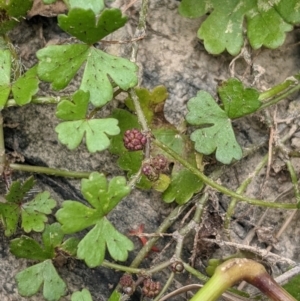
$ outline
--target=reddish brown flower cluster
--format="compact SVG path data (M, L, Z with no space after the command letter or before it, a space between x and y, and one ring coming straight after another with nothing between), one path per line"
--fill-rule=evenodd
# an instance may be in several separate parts
M150 181L155 182L159 177L159 173L150 163L144 162L142 166L142 172Z
M160 155L158 155L143 163L142 167L142 171L149 180L153 182L159 179L159 173L167 171L168 167L168 161L164 156L159 154Z
M128 274L124 274L121 278L120 280L120 284L122 287L123 293L127 294L128 295L132 295L134 293L135 289L135 283L132 278L132 276Z
M160 282L155 282L150 279L145 279L143 283L143 287L142 291L145 296L151 298L156 297L159 293L161 289L161 287Z
M151 159L151 164L157 171L162 172L166 171L168 168L168 160L162 155L160 154Z
M131 129L124 132L123 140L125 148L126 148L131 151L135 151L142 150L144 147L147 141L147 139L145 135L141 133L138 129Z

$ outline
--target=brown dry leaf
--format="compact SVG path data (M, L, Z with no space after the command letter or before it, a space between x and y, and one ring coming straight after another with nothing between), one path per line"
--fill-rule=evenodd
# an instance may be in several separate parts
M47 17L54 17L58 15L59 14L64 13L67 11L67 7L64 2L60 1L55 2L54 4L46 5L44 4L42 0L34 0L33 5L30 11L28 12L27 16L29 19L36 15L39 15Z

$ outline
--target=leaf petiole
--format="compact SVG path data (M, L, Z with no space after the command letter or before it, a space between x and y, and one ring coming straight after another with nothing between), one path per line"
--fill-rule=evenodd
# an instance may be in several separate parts
M9 167L14 170L23 171L27 172L45 174L55 176L65 177L74 178L80 178L78 179L84 178L88 178L91 173L92 172L86 172L70 171L53 168L43 167L39 166L35 166L19 164L10 164Z
M259 100L262 101L266 100L273 97L278 96L278 94L283 92L288 88L295 85L298 81L295 78L291 79L293 80L289 79L263 92L259 95Z
M300 90L300 84L295 85L297 86L293 86L289 89L278 96L267 101L263 103L259 109L260 110L262 110L272 105L273 105L286 98L295 92L299 90ZM266 97L269 93L270 96L273 92L275 91L271 91L272 89L270 90L265 92L261 94L259 98L260 100L268 98ZM263 94L267 92L268 92L268 94L267 94ZM276 95L276 93L275 92L274 95ZM281 86L284 87L284 86L285 85Z
M154 144L166 152L176 160L188 169L198 177L205 183L213 188L214 188L220 192L244 202L257 206L286 209L297 209L297 205L290 203L279 203L267 202L263 200L255 199L250 198L239 194L217 183L205 175L185 160L169 147L162 143L158 140L153 140Z

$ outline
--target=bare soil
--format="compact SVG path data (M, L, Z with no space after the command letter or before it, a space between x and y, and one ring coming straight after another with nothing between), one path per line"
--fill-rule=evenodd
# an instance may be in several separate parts
M205 90L216 96L217 84L233 75L243 80L245 84L263 91L297 73L300 65L299 54L299 30L288 33L284 45L276 50L262 49L255 51L248 49L250 56L250 65L242 57L237 59L232 70L229 65L234 58L226 53L218 56L209 55L195 35L202 19L191 20L185 19L179 15L177 9L179 2L174 0L151 1L147 21L147 32L145 37L140 43L138 55L140 85L152 89L158 85L166 85L169 95L165 109L166 117L175 125L179 125L186 114L186 102L200 90ZM183 259L187 261L193 255L195 267L203 272L209 258L226 256L242 249L252 251L255 256L266 264L274 277L284 273L293 260L296 264L300 259L300 225L298 212L288 221L292 211L266 209L241 203L237 205L229 230L234 245L218 242L227 240L223 230L222 224L230 199L220 193L212 192L198 240L197 252L193 254L194 233L186 238L183 255ZM109 175L124 174L116 165L116 158L111 156L108 152L89 154L83 145L75 151L70 151L58 142L54 129L58 122L55 116L55 108L50 105L41 106L29 105L19 108L8 108L3 111L6 125L5 132L5 140L7 152L16 152L22 156L27 164L82 171L99 171ZM235 121L234 127L239 142L243 148L253 149L252 153L237 163L223 168L223 172L218 181L234 191L255 169L269 150L269 140L273 139L273 144L295 127L295 132L285 145L290 149L299 151L300 143L300 114L299 95L295 94L274 107L270 108L267 113L260 113ZM126 234L132 229L145 223L145 232L153 233L174 206L165 204L161 201L159 193L136 190L119 205L110 215L110 219L117 229ZM57 44L65 42L69 37L58 28L56 18L36 16L24 21L11 33L12 42L17 48L22 63L27 68L37 62L35 52L47 44ZM87 287L92 293L94 300L107 300L113 288L118 282L121 273L101 267L89 269L81 261L69 260L67 264L57 269L68 284L68 295L61 300L70 300L71 292ZM295 202L290 177L282 156L274 151L268 168L264 168L248 187L246 196L282 202ZM14 277L16 273L33 262L17 259L9 253L9 239L0 232L0 294L1 300L22 301L27 299L18 295L16 284ZM46 190L50 191L53 198L60 202L64 200L83 200L80 191L80 181L37 175L37 191ZM126 11L130 21L125 27L108 38L114 40L130 40L137 24L140 1L138 1ZM107 44L103 48L112 54L130 57L131 44ZM174 251L171 247L160 254L152 253L145 259L144 266L148 267L159 260L165 260L171 257ZM184 273L176 279L172 288L197 282ZM207 159L206 174L219 167L212 157ZM135 251L130 254L127 264L131 262L141 246L140 241L134 237ZM55 95L49 85L42 83L41 95ZM78 86L78 77L62 93L72 93ZM275 259L265 254L261 256L261 250L266 250L267 246L271 246L270 252L279 255ZM27 178L28 174L16 172L12 175L13 180ZM167 237L159 241L158 247L162 250L171 239ZM170 230L170 234L180 227L184 213ZM161 273L153 277L163 282L169 273ZM293 158L293 164L298 174L300 164L299 159ZM171 298L170 300L187 300L186 294ZM265 116L270 116L273 126L271 131ZM286 227L278 238L274 237L285 223ZM140 300L140 295L138 291L130 300ZM217 241L205 243L202 238L216 239ZM28 299L33 300L42 300L41 294ZM120 5L123 1L116 1L115 5Z

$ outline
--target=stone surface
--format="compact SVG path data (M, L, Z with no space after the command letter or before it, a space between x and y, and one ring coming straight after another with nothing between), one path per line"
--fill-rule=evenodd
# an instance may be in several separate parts
M140 79L140 85L151 89L160 84L167 86L169 96L165 109L168 119L177 126L183 119L186 112L186 102L202 89L216 96L216 88L219 82L230 77L229 65L232 60L231 56L227 54L216 56L209 55L195 35L202 19L190 20L182 18L177 11L179 2L174 0L150 1L146 36L139 44L138 60ZM8 108L4 110L5 123L19 125L15 128L5 127L5 141L8 152L13 150L24 156L26 164L45 166L70 170L103 172L108 176L123 174L116 165L117 158L110 156L108 152L89 154L83 144L75 151L70 151L58 142L54 129L59 122L55 115L55 109L52 105L39 106L30 105L20 108ZM288 34L285 44L277 50L261 49L252 53L253 67L252 73L243 59L238 59L235 63L235 74L241 77L245 72L245 81L259 89L264 90L298 72L300 63L298 54L299 46L295 45L299 33L295 31ZM110 214L110 220L124 235L143 222L146 226L146 231L150 233L155 231L172 206L161 204L159 193L135 191ZM35 17L31 20L22 22L11 34L12 41L17 47L24 66L28 67L36 62L35 52L46 43L61 43L67 39L68 35L60 31L54 19ZM68 281L68 295L61 300L70 300L70 292L87 287L92 293L94 300L107 300L112 288L116 285L121 274L105 268L88 269L83 263L74 260L58 270ZM14 275L23 268L33 263L17 259L9 253L9 240L0 234L0 294L1 300L22 301L27 299L18 296ZM276 170L271 167L269 179L263 186L266 170L259 175L247 189L247 196L275 200L277 196L291 188L289 176L283 164L279 164ZM269 141L269 131L263 120L261 113L234 122L234 127L240 144L246 148ZM267 151L267 142L260 149L231 167L226 167L220 181L233 190L252 173ZM69 199L83 201L78 180L70 180L45 176L38 176L38 190L49 190L53 198L59 202ZM242 243L248 232L256 226L260 216L265 209L239 203L235 212L231 232L235 242ZM299 248L300 230L299 219L294 218L272 250L279 255L299 262L300 257ZM279 104L276 113L277 120L295 117L290 123L278 123L280 137L287 133L292 125L300 121L298 117L300 112L298 94ZM125 12L131 20L124 29L113 35L111 39L129 40L136 27L140 0ZM272 228L276 233L290 212L270 209L261 226ZM130 57L130 44L105 44L105 51L118 55ZM223 216L229 202L228 198L217 193L214 211ZM185 261L190 256L193 243L192 237L188 237L184 250ZM78 85L78 76L63 93L70 94ZM41 95L54 94L47 84L41 84ZM128 263L133 259L136 252L141 246L138 238L132 238L137 249L129 256ZM227 248L220 248L217 254L223 256L236 250ZM207 260L198 254L195 266L203 268L202 261ZM188 284L189 280L186 273L177 279L183 284ZM286 264L273 265L274 273L280 273L280 268L285 268ZM277 201L293 201L292 193ZM251 245L265 247L264 243L255 239ZM165 259L172 255L172 250L168 249L161 257ZM151 255L145 262L145 266L152 265L151 260L157 255ZM26 178L26 174L14 173L13 178ZM293 138L293 147L297 148L299 138ZM39 295L30 298L30 300L42 300ZM185 300L179 295L171 300ZM154 277L166 279L164 273ZM159 242L159 248L165 247L165 242ZM139 300L138 293L130 300ZM213 166L207 168L207 172L212 171ZM123 2L117 1L113 4L118 5ZM103 113L108 114L109 106ZM269 114L275 114L272 108Z

